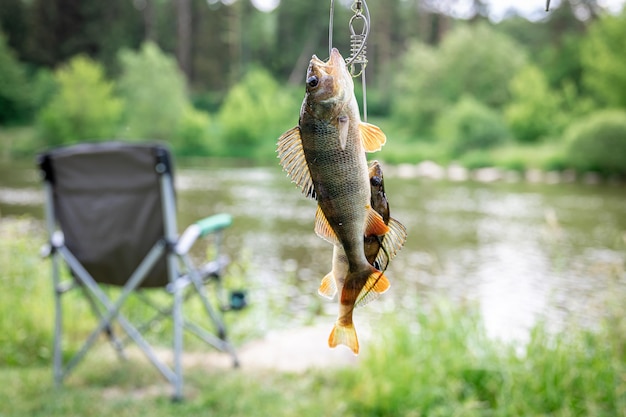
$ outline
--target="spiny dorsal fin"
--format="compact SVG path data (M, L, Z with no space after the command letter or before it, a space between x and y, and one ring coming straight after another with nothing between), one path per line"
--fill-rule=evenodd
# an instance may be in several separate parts
M366 152L372 152L379 151L386 142L386 136L379 127L365 122L361 122L359 126L361 141Z
M389 232L389 227L385 224L381 215L377 212L370 206L367 206L367 222L365 232L365 236L382 236Z
M333 299L337 291L337 287L335 278L332 271L323 278L318 291L319 294L329 299Z
M334 245L340 245L339 240L334 231L330 225L319 205L318 206L315 215L315 233L320 237Z
M280 136L277 145L278 158L280 158L280 163L291 179L295 183L301 188L303 194L308 197L316 198L313 182L310 173L304 154L301 138L300 129L297 125Z

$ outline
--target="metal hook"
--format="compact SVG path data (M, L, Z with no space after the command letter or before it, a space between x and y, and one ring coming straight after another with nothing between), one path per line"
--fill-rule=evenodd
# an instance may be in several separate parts
M350 68L350 71L354 78L363 73L368 61L366 54L367 50L366 45L367 39L369 35L370 25L370 21L369 10L365 1L366 0L356 0L353 5L352 10L355 12L349 22L350 31L351 33L350 40L351 56L345 61ZM361 32L357 33L354 28L355 22L360 20L362 20L363 26ZM360 68L357 72L356 64L360 64Z

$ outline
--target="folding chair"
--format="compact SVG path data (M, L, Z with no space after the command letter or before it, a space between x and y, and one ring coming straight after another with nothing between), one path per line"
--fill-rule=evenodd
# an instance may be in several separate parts
M236 352L226 336L226 329L221 317L221 306L213 307L220 294L209 299L206 281L214 279L218 282L229 259L219 253L221 233L232 223L229 214L218 214L202 219L188 227L179 238L177 231L172 159L167 148L159 144L131 144L119 142L87 143L54 149L39 156L38 164L43 174L46 199L45 206L46 221L50 239L44 254L52 257L52 274L55 297L55 330L53 356L54 378L58 385L83 357L101 334L105 333L122 357L122 342L114 335L113 322L117 323L172 385L175 399L182 399L183 381L181 358L183 349L183 329L188 330L216 348L231 355L234 366L239 366ZM120 310L131 294L144 294L155 287L172 296L167 307L157 307L156 315L169 315L173 320L173 366L157 357L153 349L142 335L145 325L132 324ZM65 362L62 351L63 321L62 296L74 288L81 289L100 321L75 355ZM198 238L210 235L215 237L216 249L215 259L199 267L194 266L188 253ZM183 302L193 294L198 295L212 325L212 331L183 317ZM61 260L69 267L71 278L62 280L60 269ZM117 298L111 300L109 286L120 287Z

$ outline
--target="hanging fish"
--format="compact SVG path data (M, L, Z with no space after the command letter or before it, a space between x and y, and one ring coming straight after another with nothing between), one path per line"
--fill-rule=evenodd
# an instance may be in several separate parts
M364 242L365 256L370 264L381 270L386 270L389 262L403 246L406 240L406 229L401 223L390 217L389 205L385 194L382 170L378 161L372 161L369 168L371 195L371 205L381 216L390 229L388 233L383 236L364 236ZM318 291L320 295L332 299L338 290L342 291L349 268L348 259L341 245L335 245L333 252L332 270L323 279ZM340 302L338 323L351 321L353 307L362 307L378 297L381 293L374 291L361 292L353 306L344 304ZM329 345L334 348L340 341L332 338L333 333L329 339ZM356 350L354 345L350 346L354 352L358 353L358 340L355 333Z
M338 319L329 338L329 345L345 344L358 354L358 342L352 319L352 311L357 300L370 293L381 293L389 289L389 282L382 272L373 267L364 255L364 236L384 236L389 230L382 217L370 205L371 196L367 164L365 153L379 150L386 141L385 135L378 127L361 121L352 78L340 53L333 47L329 60L325 62L313 56L307 69L305 97L301 108L299 124L279 137L277 151L281 164L291 178L302 190L304 195L317 199L316 230L319 235L336 245L340 245L345 253L348 267L340 299L342 314Z
M381 164L375 160L369 163L369 171L371 195L371 205L381 216L385 224L389 225L390 231L384 236L364 236L364 242L365 256L370 264L382 271L386 270L389 262L403 246L406 240L406 229L401 223L390 217L390 210L384 187L384 179ZM330 299L334 298L337 291L343 287L343 283L348 269L348 262L341 246L336 244L333 253L332 271L324 277L318 291L319 294ZM364 306L363 299L357 306Z

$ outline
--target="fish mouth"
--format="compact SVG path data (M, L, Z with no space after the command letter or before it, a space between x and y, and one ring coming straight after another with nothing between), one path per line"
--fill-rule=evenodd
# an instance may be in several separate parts
M307 91L318 91L319 98L329 98L335 95L337 91L341 90L340 85L340 81L342 78L345 67L345 61L337 49L333 48L328 60L324 61L313 55L310 61L306 77Z

